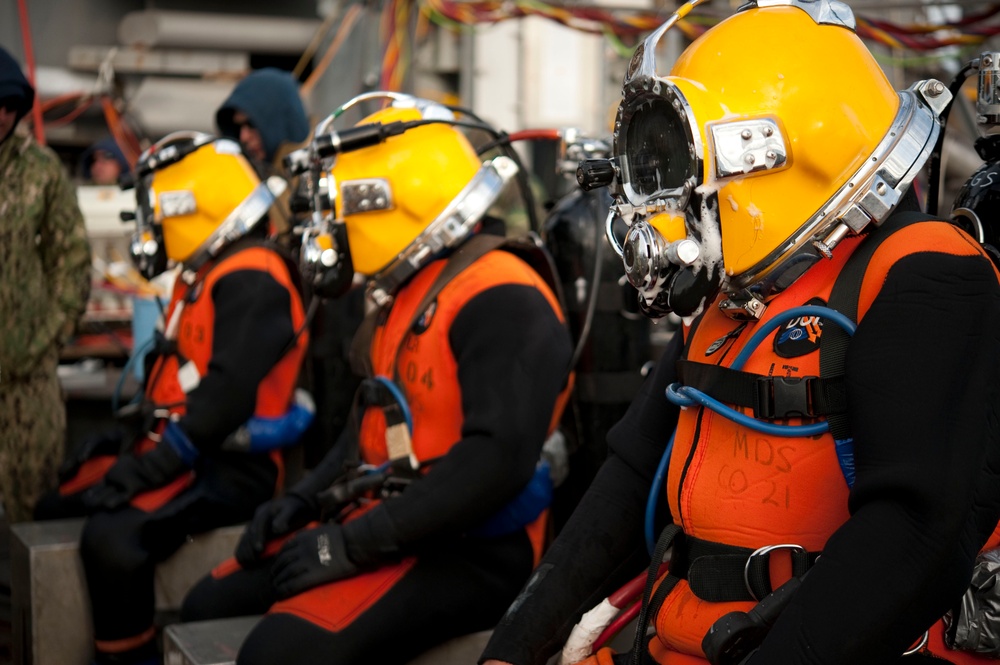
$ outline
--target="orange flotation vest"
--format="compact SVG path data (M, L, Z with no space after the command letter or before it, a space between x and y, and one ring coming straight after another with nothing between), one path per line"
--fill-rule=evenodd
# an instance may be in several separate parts
M526 262L511 252L494 249L477 258L460 272L461 279L448 281L421 313L417 311L431 290L440 287L435 283L448 264L448 260L440 259L423 268L397 295L387 318L376 327L372 336L368 357L371 375L389 381L401 391L412 418L412 434L406 434L415 464L421 465L446 454L462 437L463 413L457 363L450 346L449 334L453 321L465 305L477 295L495 286L517 284L530 286L542 293L561 322L566 322L554 289ZM399 453L390 451L389 441L398 441L398 436L388 435L386 410L379 408L365 408L359 435L359 450L364 463L379 465L398 457ZM540 560L547 537L549 510L545 510L526 526L536 564ZM549 434L555 431L569 398L574 379L571 373L554 406L549 428Z
M751 552L767 546L797 544L806 551L805 557L815 559L832 533L848 519L848 489L830 433L809 437L782 437L763 434L738 424L704 407L687 407L680 412L665 488L673 522L682 529L690 552L715 546L744 548ZM827 303L835 281L862 238L843 240L832 260L820 262L770 302L761 320L736 333L740 323L725 316L717 307L711 306L694 329L687 329L686 360L729 367L756 328L797 306ZM757 603L753 600L705 600L704 570L696 571L694 562L686 577L676 583L655 614L656 638L649 643L656 662L668 665L706 664L701 643L712 624L729 611L749 611ZM867 265L858 300L858 319L862 318L879 292L890 268L903 256L927 250L961 256L979 255L983 252L947 222L928 222L898 230L881 243ZM818 345L823 331L818 321L799 319L785 323L774 337L797 344L794 354L782 353L781 344L763 343L749 355L742 369L758 375L785 377L820 377ZM791 550L781 549L768 557L772 589L791 578L794 563ZM929 649L954 663L974 663L981 658L944 648L942 621L930 629ZM792 417L787 424L796 425L815 421ZM996 531L987 546L1000 542Z
M187 394L207 372L212 350L215 313L211 293L217 281L234 272L252 270L266 272L290 292L291 298L290 318L294 329L299 331L305 319L304 309L295 284L284 260L273 250L260 246L250 246L201 267L191 286L180 279L176 283L165 319L169 327L176 327L177 353L158 358L150 374L150 383L147 387L147 399L157 408L167 408L172 413L184 413ZM273 367L258 387L254 416L272 418L284 415L292 403L300 366L308 343L308 334L304 332L296 340L294 345ZM182 306L177 323L172 323L176 310Z
M178 277L166 315L168 337L176 329L176 352L159 357L151 370L145 398L155 408L163 411L154 430L161 431L166 414L184 414L186 407L187 395L207 372L212 352L215 310L211 294L216 283L225 276L238 271L251 270L266 272L289 291L291 305L289 313L294 331L301 329L305 320L305 313L299 292L286 263L274 250L258 245L251 245L202 266L190 285ZM299 371L308 343L308 334L304 331L296 339L294 344L273 367L258 386L254 416L272 418L284 415L292 405ZM193 482L193 474L188 473L160 488L137 495L131 502L133 506L148 511L155 510L170 501ZM278 469L276 490L284 484L284 459L281 450L271 450L268 454ZM139 443L138 453L156 445L147 437Z
M446 264L447 260L438 260L422 269L407 286L400 291L385 321L375 329L371 346L370 359L374 375L396 380L406 397L413 420L412 447L417 460L425 462L443 455L461 439L462 401L456 362L450 347L449 336L452 322L465 305L477 295L498 285L521 284L534 287L545 296L560 321L564 319L558 300L549 286L529 265L510 252L495 249L479 258L461 273L461 279L448 282L418 321L419 335L409 327L424 296ZM359 444L362 460L376 466L390 459L386 445L386 423L382 409L365 409L360 432ZM557 400L550 423L550 432L555 429L567 401L571 385L569 381Z

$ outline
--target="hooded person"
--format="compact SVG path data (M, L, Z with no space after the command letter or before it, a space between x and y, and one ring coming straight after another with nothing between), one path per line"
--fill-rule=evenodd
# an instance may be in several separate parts
M239 82L217 111L215 120L221 136L239 141L244 152L262 179L272 175L283 175L281 160L289 152L307 139L310 132L309 121L299 93L299 86L291 74L276 68L263 68L252 72ZM285 194L275 205L270 216L273 234L280 236L287 234L292 226L292 213L289 206L289 195ZM296 182L290 182L289 193L296 192Z
M20 121L31 108L36 94L12 56L0 47L0 253L0 418L0 490L8 522L30 520L32 507L38 496L55 482L65 434L65 409L56 373L60 348L69 340L86 305L90 286L90 248L72 184L54 151L38 144Z
M116 141L111 137L106 137L87 148L81 157L81 176L85 182L96 185L109 186L117 186L121 175L130 171L130 165Z
M263 165L280 166L280 159L292 148L307 139L310 130L308 119L300 96L297 82L290 73L274 68L264 68L253 72L240 81L216 112L216 123L222 136L238 140L243 146L246 154L258 169Z
M25 77L19 65L8 52L0 48L0 102L4 102L0 109L0 142L5 141L19 122L33 106L35 92Z

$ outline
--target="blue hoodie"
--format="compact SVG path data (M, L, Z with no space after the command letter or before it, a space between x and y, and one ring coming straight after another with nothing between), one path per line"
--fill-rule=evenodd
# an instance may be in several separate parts
M232 121L236 111L242 111L260 133L268 163L272 161L281 143L300 143L308 137L310 129L305 110L300 97L297 83L290 73L274 68L264 68L253 72L240 81L216 113L216 123L222 135L235 140L239 140L239 127Z
M32 108L35 92L24 75L19 63L4 49L0 46L0 99L19 99L22 103L17 106L17 122ZM1 142L8 137L0 137Z

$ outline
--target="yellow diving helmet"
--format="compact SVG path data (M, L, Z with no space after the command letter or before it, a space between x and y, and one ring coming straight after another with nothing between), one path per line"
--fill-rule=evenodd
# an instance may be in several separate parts
M196 269L207 259L218 254L225 246L245 235L265 217L276 196L280 194L284 184L279 178L263 184L235 141L195 132L178 132L169 135L145 151L136 166L137 228L132 244L133 260L148 277L166 269L168 260L182 264L187 269Z
M697 314L723 290L727 296L720 306L734 318L759 318L768 301L826 255L844 237L888 217L928 157L940 130L938 117L952 96L940 81L923 81L902 92L894 91L874 58L855 33L854 17L847 5L835 0L755 0L702 35L684 51L667 76L658 75L655 47L678 14L656 31L636 50L626 75L614 133L614 171L616 203L612 211L631 225L623 243L611 240L623 258L629 281L640 290L642 309L650 316Z
M461 124L450 110L434 102L397 93L373 92L354 98L317 127L310 155L292 156L292 161L321 163L335 219L311 236L307 229L303 244L303 273L309 275L316 273L315 265L339 266L341 272L347 259L353 271L370 278L370 294L378 302L386 302L402 282L446 249L455 248L468 237L518 170L511 158L500 156L484 162L457 126ZM366 117L353 128L340 131L329 129L334 118L361 101L390 98L392 104ZM346 244L348 252L333 249L332 245ZM346 231L338 236L337 227Z

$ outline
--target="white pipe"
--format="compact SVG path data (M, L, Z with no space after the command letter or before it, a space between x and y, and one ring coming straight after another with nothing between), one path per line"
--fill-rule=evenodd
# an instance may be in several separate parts
M158 138L173 131L188 130L216 133L215 112L232 90L236 82L229 80L195 79L158 77L144 77L129 97L129 113L134 116L142 128L149 136Z
M318 19L305 19L213 13L174 11L154 9L130 12L119 22L118 37L123 44L147 47L198 48L229 50L243 50L260 53L297 53L304 50L321 24Z
M40 99L44 100L61 95L80 92L89 93L96 91L97 77L92 74L83 74L59 67L38 66L36 72L36 93Z

